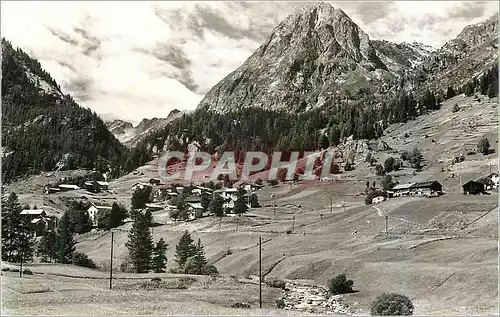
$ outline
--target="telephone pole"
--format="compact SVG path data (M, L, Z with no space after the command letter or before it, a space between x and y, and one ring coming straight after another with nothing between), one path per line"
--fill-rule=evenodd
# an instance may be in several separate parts
M110 260L110 275L109 288L112 289L112 282L113 264L113 247L114 233L115 232L111 231L111 243Z
M262 241L261 236L259 236L259 308L262 308L262 272L261 259L262 247L261 249Z
M292 226L292 233L294 233L295 218L295 216L293 216L292 221L293 219Z
M386 213L385 218L385 234L387 238L388 236L388 216Z
M333 213L333 206L332 197L330 194L330 209L332 215Z

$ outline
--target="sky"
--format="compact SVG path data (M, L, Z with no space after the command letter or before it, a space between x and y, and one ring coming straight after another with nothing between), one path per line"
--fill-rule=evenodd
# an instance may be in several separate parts
M70 93L80 105L90 108L107 120L117 118L136 124L144 118L165 117L174 109L193 110L209 89L244 62L266 39L278 23L307 3L303 2L179 2L175 1L153 2L111 2L1 1L1 36L39 60L42 65L60 85L64 93ZM460 2L450 1L351 2L340 1L329 3L345 11L372 39L383 39L398 43L416 41L439 48L447 41L457 36L465 26L482 21L498 12L498 1L483 2L473 1Z

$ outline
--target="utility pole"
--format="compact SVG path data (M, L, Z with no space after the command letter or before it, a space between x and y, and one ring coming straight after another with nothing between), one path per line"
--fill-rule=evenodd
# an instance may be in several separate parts
M259 308L262 308L262 272L261 259L262 247L261 249L262 241L261 236L259 236Z
M21 253L20 266L19 276L20 278L22 277L23 267L23 254L24 253L20 252Z
M333 213L333 206L332 197L330 194L330 209L332 215Z
M294 228L295 220L295 216L293 216L292 221L293 219L292 226L292 233L294 233Z
M386 213L385 218L385 234L387 238L388 236L388 216Z
M114 233L115 232L111 231L111 244L110 261L110 275L109 288L112 289L112 281L113 263L113 247Z

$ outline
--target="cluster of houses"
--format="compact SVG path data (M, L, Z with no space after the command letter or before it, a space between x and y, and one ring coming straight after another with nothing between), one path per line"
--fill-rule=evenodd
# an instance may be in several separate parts
M223 188L214 190L210 188L202 186L190 186L188 187L163 184L159 179L151 178L149 183L143 182L136 183L131 187L132 191L146 187L151 187L152 191L152 202L145 205L146 209L152 212L159 211L174 212L177 208L171 201L182 193L188 194L185 199L188 215L188 220L193 220L205 216L206 211L201 204L202 196L209 196L212 200L217 194L224 200L223 207L226 212L231 214L235 203L238 198L239 188L243 189L246 192L243 197L247 203L248 208L258 207L258 199L255 191L259 190L264 186L249 182L243 182L236 188Z
M433 180L428 180L430 181L416 182L403 184L399 184L387 191L388 198L409 196L432 197L437 197L443 194L442 190L443 186L437 181ZM471 180L462 185L463 193L467 195L472 195L485 194L487 190L499 189L499 173L492 173L486 177L476 180ZM379 203L385 200L386 198L382 196L377 196L372 199L372 203L375 204Z
M499 183L499 173L492 173L486 177L476 180L471 180L466 183L462 185L463 193L467 195L473 195L484 194L488 190L498 189Z

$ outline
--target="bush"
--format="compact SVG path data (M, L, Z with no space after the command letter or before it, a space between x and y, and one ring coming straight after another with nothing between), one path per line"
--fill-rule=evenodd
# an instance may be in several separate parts
M231 308L242 308L249 309L250 307L250 305L246 303L238 302L231 304Z
M460 111L460 106L459 108L458 104L455 104L452 109L452 113L456 113L456 112Z
M371 315L375 315L380 316L412 315L414 307L411 301L407 296L395 293L384 293L376 298L374 302L371 305Z
M285 303L283 299L279 299L275 301L277 308L282 309L285 307Z
M340 274L332 278L329 282L328 289L331 294L333 295L351 293L353 292L352 285L353 285L353 281L352 280L348 280L345 274Z
M97 266L92 259L89 258L86 254L79 252L74 252L72 259L72 261L73 265L90 268L95 269L97 268Z
M490 146L489 140L485 137L484 137L478 142L478 146L477 147L479 151L480 152L484 155L485 155L489 154L489 150Z
M393 157L388 157L384 162L384 168L387 173L392 172L394 170L395 160Z
M28 269L24 269L23 272L24 275L33 275L33 272L32 271Z
M131 260L128 256L120 265L120 270L125 273L131 273L135 272L132 261Z
M285 289L286 287L286 282L283 281L278 279L272 279L270 280L266 280L265 283L267 285L270 287L274 288Z
M161 278L159 277L153 277L152 279L151 277L151 282L161 282Z
M219 273L216 267L212 265L206 265L203 269L203 275L217 276Z

